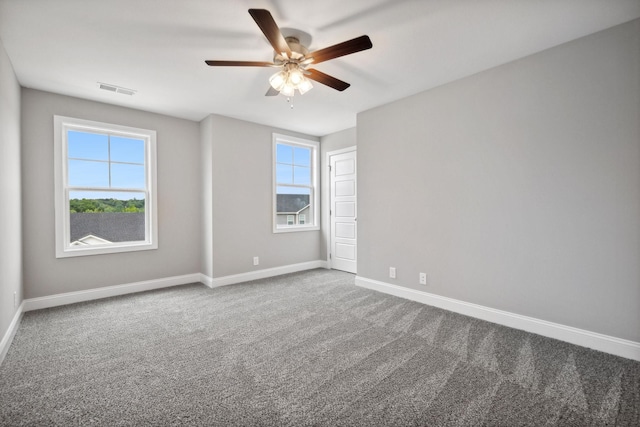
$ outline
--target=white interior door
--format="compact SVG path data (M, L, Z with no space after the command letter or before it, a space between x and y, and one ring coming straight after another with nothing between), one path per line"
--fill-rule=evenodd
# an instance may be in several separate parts
M330 252L331 262L331 268L337 269L353 273L357 273L357 199L356 150L330 156L330 176L331 194L330 198L331 238Z

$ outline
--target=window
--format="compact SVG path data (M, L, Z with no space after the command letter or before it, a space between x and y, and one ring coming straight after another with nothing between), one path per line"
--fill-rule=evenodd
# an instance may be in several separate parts
M274 199L273 226L273 233L315 230L319 230L318 147L318 142L277 134L273 134L273 195Z
M57 258L153 249L157 249L156 190L156 131L114 125L59 116L54 116L56 252Z

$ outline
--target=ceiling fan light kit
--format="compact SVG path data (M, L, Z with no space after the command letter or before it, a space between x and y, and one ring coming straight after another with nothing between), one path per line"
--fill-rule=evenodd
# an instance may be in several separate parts
M295 37L289 37L285 38L269 11L262 9L248 9L250 14L274 49L275 53L273 62L208 60L204 62L210 66L238 66L277 67L281 69L269 78L269 82L273 90L269 90L266 95L269 96L281 94L289 98L294 96L297 89L301 95L311 90L313 86L310 79L342 92L348 88L350 84L316 70L308 67L312 64L317 64L325 61L372 48L372 43L368 36L364 35L326 48L311 52Z
M288 97L294 96L296 88L300 93L301 95L309 91L313 86L308 79L303 76L299 79L294 79L295 74L291 72L280 71L272 76L269 81L272 87L280 93Z
M304 76L303 69L298 63L288 63L283 66L282 70L274 74L270 77L269 82L273 88L280 93L288 97L294 96L296 88L300 93L301 95L313 88L312 83Z

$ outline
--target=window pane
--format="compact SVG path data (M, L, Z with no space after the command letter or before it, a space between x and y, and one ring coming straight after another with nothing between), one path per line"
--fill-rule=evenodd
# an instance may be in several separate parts
M281 163L293 164L293 147L286 145L281 144L277 144L276 151L276 162Z
M145 156L145 151L144 140L123 137L111 136L110 141L110 151L111 161L144 164Z
M108 136L105 134L99 134L75 131L68 131L67 135L68 143L68 158L75 158L99 160L108 160Z
M298 147L294 147L294 164L298 166L303 166L310 167L311 163L311 149L307 148Z
M145 169L143 165L136 165L112 163L111 166L111 186L113 187L137 189L145 189Z
M284 184L293 184L293 166L281 164L276 164L276 182Z
M313 210L311 205L312 193L312 189L302 189L294 187L282 186L278 186L277 189L276 223L279 225L290 225L287 220L288 215L297 214L297 224L301 225L300 219L302 215L303 225L309 224L313 224Z
M92 191L71 191L69 195L70 227L70 243L72 247L103 245L120 242L126 242L145 241L145 193L127 193Z
M311 197L310 199L311 189L302 189L293 187L281 186L277 186L277 213L296 213L310 204Z
M70 186L91 187L109 187L109 176L108 163L106 162L75 160L68 160L68 182Z
M311 169L307 167L294 166L294 183L300 185L311 185Z

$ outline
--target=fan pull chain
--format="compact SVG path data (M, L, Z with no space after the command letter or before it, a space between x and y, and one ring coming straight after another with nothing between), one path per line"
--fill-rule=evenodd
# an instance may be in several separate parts
M293 109L294 107L293 101L292 101L291 97L287 97L287 102L290 103L290 109Z

